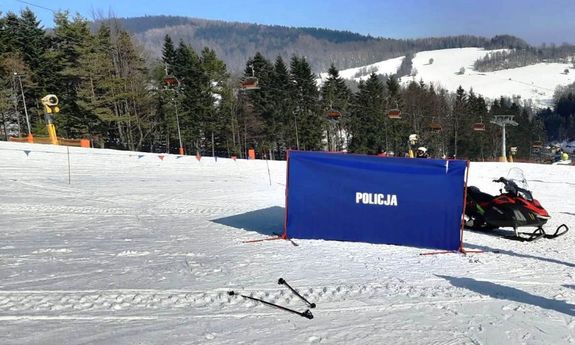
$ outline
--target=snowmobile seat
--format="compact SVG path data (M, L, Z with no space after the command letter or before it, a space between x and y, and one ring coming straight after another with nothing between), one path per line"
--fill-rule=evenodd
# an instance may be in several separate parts
M467 187L467 191L473 200L474 200L480 204L491 202L494 198L495 197L487 193L482 192L478 187L472 186Z

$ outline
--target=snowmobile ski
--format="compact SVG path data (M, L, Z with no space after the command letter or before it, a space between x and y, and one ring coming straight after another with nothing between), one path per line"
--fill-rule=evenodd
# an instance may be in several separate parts
M266 305L274 307L288 312L293 313L306 318L309 319L313 319L313 315L309 309L307 309L303 312L299 312L299 311L282 306L277 304L253 297L237 293L233 291L229 291L228 294L231 296L237 295L242 297L246 299L248 299L262 303Z
M547 234L544 229L540 227L536 229L531 233L527 232L516 232L516 235L512 236L504 236L504 238L524 242L529 242L537 240L542 238L549 239L554 239L563 235L569 231L569 229L566 224L561 224L557 228L553 234ZM522 236L525 235L526 237Z
M308 300L301 295L293 288L282 278L279 278L278 283L278 284L283 285L284 285L290 289L293 293L301 299L311 308L315 308L317 304L309 302Z
M503 238L516 241L525 242L531 242L545 237L545 233L543 229L542 228L538 228L531 233L527 232L515 232L515 235L503 236Z
M564 224L559 225L556 230L553 234L546 234L543 236L547 239L553 239L563 235L569 231L568 225ZM560 230L563 229L562 231Z

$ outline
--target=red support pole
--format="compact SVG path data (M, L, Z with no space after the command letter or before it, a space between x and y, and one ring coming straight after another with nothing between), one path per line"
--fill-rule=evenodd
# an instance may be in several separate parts
M460 236L460 246L459 250L460 252L464 252L463 243L463 234L465 223L465 219L464 217L466 209L467 193L467 188L468 178L470 167L470 162L469 159L466 163L466 175L464 183L464 193L462 213L461 221Z
M290 151L288 150L286 154L286 177L285 198L285 202L284 223L284 231L282 235L282 238L287 239L287 231L288 211L288 205L289 175L289 155Z

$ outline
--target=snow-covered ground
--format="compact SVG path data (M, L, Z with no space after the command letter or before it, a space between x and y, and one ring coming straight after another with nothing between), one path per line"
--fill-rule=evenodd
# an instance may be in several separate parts
M357 81L364 80L368 79L371 73L374 73L384 75L391 75L396 73L405 57L404 56L400 57L386 60L376 63L360 67L343 70L339 72L339 77L346 79L353 79ZM324 73L320 73L320 82L324 82L330 75L326 72Z
M488 51L480 48L462 48L458 49L449 49L417 53L413 60L413 67L418 71L415 76L402 78L403 83L413 78L417 81L422 80L439 85L451 91L455 91L460 85L467 91L471 89L489 99L496 99L502 96L512 97L520 96L522 101L530 99L537 105L545 106L550 104L556 87L570 84L575 82L575 73L564 74L565 69L570 69L573 64L549 63L541 63L524 67L490 72L478 72L473 70L473 65L475 61L485 56ZM461 67L465 68L465 74L459 74ZM432 64L428 64L431 57L434 60Z
M523 100L532 100L535 106L541 107L550 106L555 89L559 86L564 86L575 82L575 71L572 64L550 63L541 63L519 68L502 70L493 72L480 72L473 70L473 63L487 54L499 50L486 50L482 48L458 48L418 52L413 59L413 75L401 78L401 83L405 85L412 80L425 82L440 86L452 92L461 86L467 91L473 89L475 93L492 100L503 96L512 98L518 96ZM372 65L339 71L341 76L346 79L354 79L358 81L368 76L357 77L358 71L373 71L377 74L392 74L396 72L404 57L382 61ZM459 73L463 66L465 73ZM567 68L571 73L563 73ZM322 73L321 76L325 79L326 74ZM429 59L433 59L431 65Z
M106 150L70 148L70 176L66 147L0 142L0 344L477 344L574 344L575 336L575 231L555 240L520 243L483 233L465 232L466 248L486 251L479 254L419 255L430 250L397 246L310 240L281 240L246 243L242 241L264 238L282 229L286 162L251 161L173 156ZM575 223L575 167L525 164L471 163L470 183L495 194L498 187L489 180L505 175L510 167L522 168L535 195L552 215L550 225ZM277 281L282 277L316 305L311 320L226 293L232 290L303 311L307 306Z

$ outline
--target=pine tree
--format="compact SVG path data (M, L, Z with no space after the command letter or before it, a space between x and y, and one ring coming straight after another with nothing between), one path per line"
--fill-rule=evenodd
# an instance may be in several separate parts
M225 63L218 58L215 51L206 47L202 51L200 60L202 69L207 78L207 98L206 109L205 132L210 135L209 142L210 140L211 153L215 155L216 151L225 149L225 130L227 123L227 113L223 103L223 98L225 94L226 81L229 77Z
M162 50L162 60L165 65L165 71L168 75L174 72L171 69L175 68L176 56L176 50L174 46L173 42L170 36L166 34L164 38L164 42Z
M170 138L177 138L177 127L174 103L179 105L179 124L184 142L190 143L192 149L188 152L198 153L202 153L202 144L205 139L205 134L202 130L206 115L205 102L208 80L202 70L200 63L200 58L196 52L182 41L180 41L174 58L173 69L174 74L178 79L180 84L179 91L175 96L166 94L169 100L167 104L171 103L172 111L168 110L166 114L168 135L167 140L167 146L170 147Z
M39 27L39 23L30 9L26 9L21 12L21 17L9 12L5 18L0 18L0 54L0 76L4 79L1 87L3 93L11 95L12 111L3 117L5 123L16 122L18 129L17 134L27 133L24 117L26 111L33 131L38 120L36 104L41 94L42 86L38 76L46 45L45 32Z
M294 56L290 62L290 81L293 86L292 93L295 103L294 124L297 135L297 140L296 144L299 149L308 150L320 150L322 147L322 140L323 136L322 125L323 120L319 105L319 93L315 81L315 77L310 67L305 58Z
M487 109L487 105L482 95L476 96L474 92L470 89L468 102L469 104L469 115L471 124L469 129L471 137L470 144L471 145L469 158L472 159L485 160L486 148L490 134L494 129L488 126ZM485 127L485 131L473 131L473 124L483 124Z
M297 143L289 141L290 135L290 126L291 120L294 113L295 106L289 96L290 92L290 78L288 68L281 56L278 56L273 67L273 74L271 82L272 104L272 108L273 112L271 117L271 121L268 121L268 131L270 139L276 152L276 157L282 157L285 150L290 147L295 147Z
M451 128L453 141L452 142L452 150L450 150L456 158L461 155L460 150L464 150L462 137L462 129L464 126L465 121L468 117L468 112L467 95L464 89L460 85L456 91L456 93L453 105L453 109L451 115Z
M26 99L31 101L28 105L31 109L31 113L35 113L36 100L40 99L45 91L44 86L49 77L44 70L48 62L46 58L46 52L48 48L48 41L46 33L42 27L34 14L30 9L27 8L21 12L19 20L19 26L18 35L16 41L18 45L18 49L29 70L27 75L21 78L25 86Z
M84 66L81 61L83 55L89 48L91 36L88 21L78 16L70 20L67 12L55 13L55 27L53 31L54 52L47 57L52 65L49 71L51 76L46 86L49 93L56 94L60 101L60 113L54 119L59 135L70 138L76 138L88 133L89 130L85 120L87 115L78 105L78 91L82 82L82 74L84 70Z
M240 125L243 129L244 145L244 151L253 148L262 153L268 152L274 144L277 133L272 133L271 128L273 127L275 110L273 97L275 92L273 82L274 68L272 63L265 58L259 51L253 58L247 61L243 78L257 78L259 89L251 90L241 90L239 94L239 99L241 110Z
M113 79L114 71L110 51L112 50L111 41L111 35L109 27L102 25L98 30L94 36L90 36L89 41L82 51L78 63L81 67L76 69L75 72L80 78L78 89L76 104L84 115L84 122L87 126L86 132L99 143L98 144L103 145L103 138L107 133L110 128L110 124L114 119L112 108L113 103L110 99L113 93Z
M352 104L349 125L351 140L349 147L350 152L374 154L381 152L386 147L387 135L384 121L385 113L385 107L384 86L373 72L366 81L361 81L359 85L359 91L354 96Z
M326 127L328 143L328 147L332 149L339 150L343 149L343 144L344 138L340 136L342 126L346 126L348 109L352 94L350 89L346 85L343 79L339 76L339 72L332 63L328 71L328 77L322 86L320 91L321 95L321 104L323 113L329 118L330 116L334 117ZM335 113L330 115L330 112ZM335 141L333 144L331 141Z

